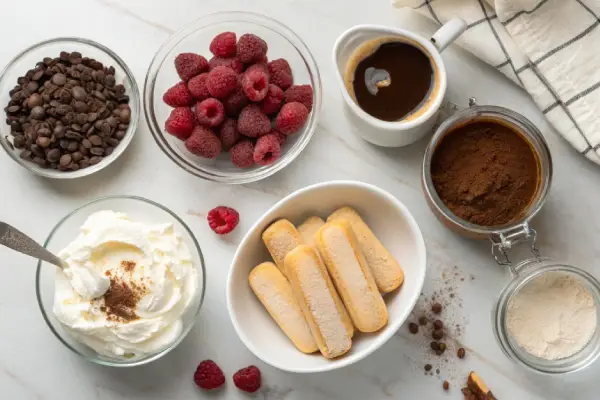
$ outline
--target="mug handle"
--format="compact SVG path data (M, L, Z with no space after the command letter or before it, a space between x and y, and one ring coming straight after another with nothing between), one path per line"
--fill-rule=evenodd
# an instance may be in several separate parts
M455 17L446 23L433 34L430 40L435 46L440 53L449 45L453 42L466 30L467 26L466 22L462 18Z

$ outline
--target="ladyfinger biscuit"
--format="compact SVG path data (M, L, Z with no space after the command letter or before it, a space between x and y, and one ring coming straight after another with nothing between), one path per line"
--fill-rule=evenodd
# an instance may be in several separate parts
M264 262L253 269L249 276L249 282L253 291L271 316L282 330L299 350L305 353L312 353L317 351L318 347L312 335L310 328L305 319L302 311L293 293L291 285L278 268L272 262Z
M383 293L388 293L396 289L402 285L404 278L403 272L398 262L388 251L378 239L356 211L350 207L342 207L331 214L328 218L328 222L343 220L347 221L352 228L373 275L379 291Z
M325 221L319 217L313 216L306 219L297 229L305 243L314 247L316 244L315 235L320 228L325 224Z
M353 329L350 319L344 321L343 307L340 300L336 301L337 294L325 267L322 262L316 250L312 247L305 245L300 245L286 255L285 263L293 291L302 310L318 346L322 354L328 358L334 358L343 355L351 348Z
M388 320L387 308L383 300L364 256L352 229L348 223L343 221L329 222L321 228L317 234L317 244L321 255L326 265L331 277L356 328L362 332L374 332L385 326Z
M294 249L297 246L303 243L301 236L292 223L285 219L280 219L269 226L262 234L262 238L275 263L280 270L285 273L284 264L284 259L287 253Z

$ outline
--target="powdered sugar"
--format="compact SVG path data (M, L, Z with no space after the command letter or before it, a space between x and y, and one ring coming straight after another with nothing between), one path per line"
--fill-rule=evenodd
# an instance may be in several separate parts
M597 327L597 311L593 297L580 280L573 275L560 272L547 272L529 282L517 292L509 302L507 314L507 324L508 330L517 343L526 351L535 356L549 360L555 360L568 357L578 352L589 342Z

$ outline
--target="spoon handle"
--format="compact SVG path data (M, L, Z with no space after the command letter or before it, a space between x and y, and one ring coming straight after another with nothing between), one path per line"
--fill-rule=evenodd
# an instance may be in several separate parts
M45 261L62 268L64 264L62 260L44 248L31 238L5 222L0 222L0 244L26 255Z

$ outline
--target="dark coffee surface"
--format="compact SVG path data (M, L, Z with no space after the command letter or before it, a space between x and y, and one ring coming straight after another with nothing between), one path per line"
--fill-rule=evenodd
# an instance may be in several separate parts
M396 121L408 115L420 105L426 97L432 85L433 71L430 59L420 50L412 45L400 42L384 43L372 54L359 63L354 74L353 88L358 105L366 112L379 119L387 121ZM391 85L384 87L379 87L376 94L371 93L367 84L365 77L372 75L367 69L374 68L382 73L387 72L391 79Z

